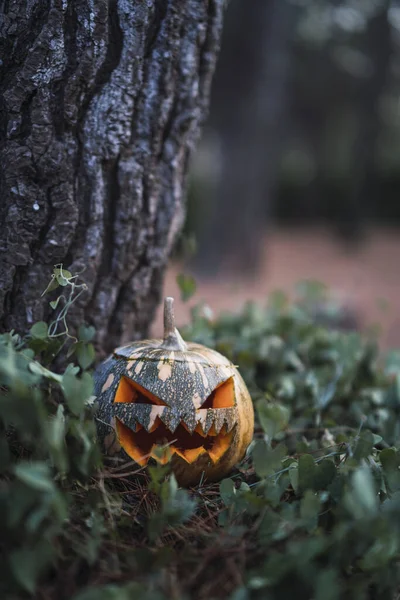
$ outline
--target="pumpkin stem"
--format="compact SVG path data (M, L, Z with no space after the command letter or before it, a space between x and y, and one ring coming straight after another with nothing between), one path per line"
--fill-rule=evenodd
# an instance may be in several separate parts
M175 324L174 311L173 307L174 299L171 297L166 297L164 301L164 339L161 347L171 350L186 351L187 347L178 330L176 329Z

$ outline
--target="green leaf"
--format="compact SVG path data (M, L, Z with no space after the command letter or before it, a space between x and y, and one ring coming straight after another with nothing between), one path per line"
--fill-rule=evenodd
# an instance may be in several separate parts
M258 537L260 542L263 546L267 546L279 539L283 539L289 535L290 533L286 527L286 524L279 513L266 508L259 527Z
M299 471L299 477L298 481L299 485L299 490L303 492L308 489L318 491L325 489L332 483L336 475L336 468L333 462L328 459L322 459L318 465L310 454L306 454L300 457L298 469Z
M59 284L54 274L53 274L51 279L48 285L41 295L42 296L43 296L47 293L52 291L58 288L59 286Z
M30 332L31 336L35 338L45 340L48 336L48 324L42 321L38 321L40 322L35 323L30 330Z
M76 354L78 362L82 369L85 370L92 365L94 361L96 356L94 347L92 343L85 344L78 341Z
M31 361L29 364L29 368L32 373L42 376L46 378L51 381L54 381L60 384L62 380L62 376L51 371L47 369L37 361Z
M308 489L313 490L317 467L316 467L314 459L310 454L305 454L299 458L298 466L299 476L299 489L303 492Z
M47 465L42 462L29 462L25 461L15 465L14 472L17 478L31 488L46 492L52 492L55 490L54 483L51 477L50 471Z
M324 410L333 399L335 395L337 387L338 382L343 370L341 366L336 366L336 372L334 378L318 395L316 403L319 409Z
M70 282L69 280L73 277L72 276L71 272L65 269L60 268L56 268L54 271L55 277L59 285L63 287L67 286Z
M54 310L56 309L58 305L61 298L61 296L59 296L56 300L49 302L50 307Z
M236 489L234 483L232 479L223 479L219 486L219 490L221 498L225 505L226 506L230 506L233 502L235 498L236 494Z
M350 490L345 494L344 502L347 508L356 519L370 517L375 514L378 508L378 498L371 469L366 466L361 466L354 474L352 478Z
M383 470L387 473L389 473L393 471L398 472L400 465L400 455L397 451L392 448L388 448L383 450L379 454L379 458L382 465Z
M287 426L289 421L290 413L289 409L282 404L269 402L265 399L261 399L256 402L256 407L261 426L270 439L274 439L276 434L284 430Z
M342 588L338 574L334 568L323 569L317 576L315 583L315 591L314 596L315 600L340 600L342 596Z
M50 562L53 554L53 550L50 544L45 540L40 540L34 549L23 548L19 550L14 550L10 556L10 563L11 571L16 581L23 589L31 594L35 592L38 579L41 575L44 569Z
M281 468L282 461L287 453L286 445L280 444L273 449L272 450L266 442L262 440L257 440L252 451L254 467L256 472L259 477L265 477L272 474L277 470Z
M56 415L46 423L47 439L52 458L57 467L62 473L66 471L68 465L68 461L65 444L65 421L64 408L61 403L58 407Z
M196 281L192 276L181 273L177 275L176 280L180 290L181 296L182 301L187 301L193 296L196 291Z
M81 325L78 331L78 335L79 341L87 343L92 341L95 335L96 331L96 329L92 326L87 326Z
M63 376L61 385L69 408L76 416L80 415L84 407L85 402L89 400L93 393L93 379L91 375L86 372L82 374L81 378L78 378L72 371L66 371Z
M16 479L14 485L9 490L9 509L7 512L7 524L9 529L16 531L24 525L24 521L27 514L34 509L36 505L41 505L43 499L46 499L46 493L43 494L37 490L31 487L27 487L24 483Z
M318 517L321 503L319 498L317 494L311 490L306 490L305 494L301 501L300 506L300 518L304 521L307 528L310 531L316 528L318 524Z
M365 458L367 458L372 454L372 450L374 446L374 436L371 431L367 430L361 432L360 436L359 436L354 450L353 457L355 460L360 461Z
M379 455L380 461L384 472L386 483L390 489L390 492L394 493L400 489L400 453L391 448L389 448L381 451Z
M169 480L162 482L157 492L161 499L161 511L152 514L148 522L148 532L151 540L155 540L163 531L168 526L172 527L182 524L192 516L196 506L196 501L190 497L186 490L178 489L175 476L171 475Z
M314 490L319 491L327 488L332 482L336 476L337 471L334 463L329 459L324 459L318 463L314 477Z
M291 468L288 473L289 473L289 480L292 486L295 493L297 493L299 486L299 475L298 468Z

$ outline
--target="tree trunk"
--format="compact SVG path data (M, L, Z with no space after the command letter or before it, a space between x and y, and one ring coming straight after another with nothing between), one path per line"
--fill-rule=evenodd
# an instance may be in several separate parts
M1 145L0 316L1 328L26 332L35 321L48 317L48 297L40 298L56 262L75 273L81 272L89 291L79 299L69 316L72 327L85 321L96 326L98 345L107 350L127 339L145 335L160 297L164 268L184 215L183 196L188 160L205 116L221 30L224 0L1 0L0 32Z

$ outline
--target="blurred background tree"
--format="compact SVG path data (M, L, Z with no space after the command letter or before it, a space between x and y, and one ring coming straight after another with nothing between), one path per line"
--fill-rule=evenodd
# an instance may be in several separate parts
M211 111L201 147L192 165L191 188L186 232L195 232L199 250L193 264L198 275L213 276L223 270L251 274L257 272L257 262L267 226L273 223L288 225L326 224L351 246L362 240L367 223L398 223L400 219L400 123L399 114L400 60L400 3L392 0L253 0L250 4L239 0L231 0L227 12L221 53L213 86Z

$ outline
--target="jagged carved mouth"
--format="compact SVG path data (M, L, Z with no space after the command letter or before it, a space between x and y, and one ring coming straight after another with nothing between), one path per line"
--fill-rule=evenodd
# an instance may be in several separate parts
M168 461L172 454L176 454L189 463L196 461L202 454L208 454L212 462L217 462L221 456L225 454L232 441L233 435L233 430L228 432L225 424L217 434L213 426L206 436L199 423L191 434L183 423L179 424L173 434L158 417L149 433L139 423L135 432L117 419L117 431L120 442L126 451L138 464L145 466L151 456L163 464ZM160 449L164 448L164 452Z
M192 408L184 420L161 400L135 382L123 376L118 387L114 403L114 414L119 442L129 456L144 467L151 457L162 463L167 462L172 454L176 454L189 463L194 463L202 454L206 454L214 464L225 454L232 442L237 415L234 401L235 397L233 379L231 378L219 385L203 403L198 396L194 396ZM160 451L163 447L166 451Z

